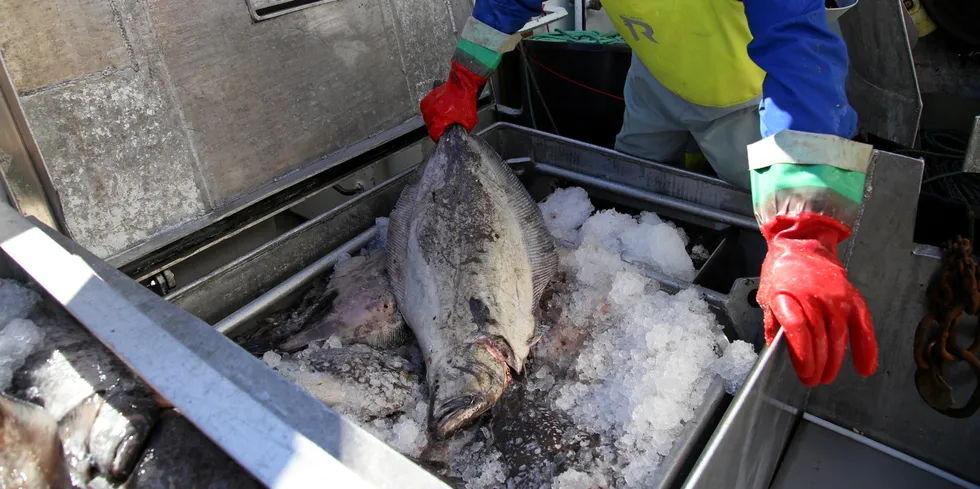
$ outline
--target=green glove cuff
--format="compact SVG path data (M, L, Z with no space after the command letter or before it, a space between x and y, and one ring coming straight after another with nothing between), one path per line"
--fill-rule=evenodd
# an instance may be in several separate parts
M497 68L504 54L492 50L474 43L464 38L460 38L458 42L453 56L453 60L485 79Z
M521 39L520 34L515 33L509 35L499 31L470 16L467 20L457 44L453 59L455 61L481 77L486 78L498 67L504 53L511 51Z
M841 169L833 166L816 164L803 165L788 163L772 164L766 168L750 170L750 175L754 212L760 225L770 222L778 215L785 215L803 212L813 212L837 219L848 227L852 227L858 215L863 195L866 177L865 173Z
M832 135L789 130L785 130L747 146L754 211L761 226L778 216L806 212L816 213L836 219L850 228L855 223L863 196L867 168L870 164L873 147Z

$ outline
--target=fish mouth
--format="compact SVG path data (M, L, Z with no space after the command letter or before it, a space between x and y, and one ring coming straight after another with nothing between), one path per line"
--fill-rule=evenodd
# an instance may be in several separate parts
M466 385L463 389L457 391L455 396L441 402L433 402L429 425L430 430L437 440L445 440L464 428L489 409L503 393L506 385L506 365L495 361L489 364L475 364L457 369L458 375L462 375L469 379ZM505 371L496 373L494 367ZM433 400L439 400L438 394Z
M433 414L431 422L431 429L436 438L445 440L455 434L458 430L483 413L490 407L490 403L473 395L466 395L449 400L442 404Z
M474 343L462 354L452 356L449 364L437 370L436 377L430 378L431 394L430 400L429 431L436 439L445 440L472 422L491 408L503 394L510 380L508 365L483 343Z

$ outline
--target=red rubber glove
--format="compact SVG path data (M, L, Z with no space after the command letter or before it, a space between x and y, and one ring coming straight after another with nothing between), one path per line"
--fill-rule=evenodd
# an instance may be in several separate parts
M779 216L762 226L761 230L769 246L763 265L757 298L763 309L766 340L770 346L780 327L784 329L794 367L802 383L808 386L832 382L839 372L847 346L849 333L852 345L852 356L857 372L865 377L873 374L878 364L878 352L870 313L862 295L847 279L846 272L837 255L837 245L850 235L850 229L836 219L816 213L803 213L790 216Z
M437 142L446 128L451 124L458 123L464 127L467 131L471 131L478 121L476 106L477 92L484 84L485 80L453 60L447 82L434 89L421 100L420 107L421 112L431 138Z

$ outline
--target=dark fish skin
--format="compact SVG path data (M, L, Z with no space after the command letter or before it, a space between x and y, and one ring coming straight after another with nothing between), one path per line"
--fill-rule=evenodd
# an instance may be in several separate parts
M259 489L265 487L212 442L185 418L171 409L163 413L146 446L142 456L132 474L119 489L193 489L197 488L218 489Z
M567 414L557 410L538 392L528 392L526 379L521 379L495 404L491 412L490 423L494 447L502 454L502 460L508 469L508 479L522 482L517 487L541 487L569 468L570 462L582 452L589 451L587 447L598 446L598 437L581 431Z
M54 418L38 406L22 401L0 393L0 489L66 489L70 487L69 474Z
M354 256L336 267L324 292L325 298L331 300L331 306L326 314L310 315L306 326L279 346L282 351L293 352L303 348L316 341L323 341L335 335L345 344L360 343L379 348L391 348L401 345L408 336L408 330L399 311L387 278L386 270L385 249L378 249L365 256Z
M536 338L534 311L544 289L559 268L554 239L545 224L539 207L502 159L487 143L456 123L446 129L429 158L416 170L417 181L406 186L389 218L387 237L387 273L401 314L413 332L425 356L430 403L429 431L437 438L449 438L485 412L501 397L510 379L510 369L519 374Z
M328 280L324 277L315 281L302 296L298 304L285 310L278 311L265 318L256 330L236 339L240 346L253 355L259 356L276 347L289 337L297 333L312 321L325 315L331 308L336 294L327 294Z
M117 480L126 479L136 462L143 444L160 411L153 391L83 327L63 311L47 304L31 319L46 332L44 346L29 357L13 377L11 394L39 405L59 422L66 453L74 456L72 478L79 483L86 482L98 473ZM90 470L86 471L84 460L91 460Z

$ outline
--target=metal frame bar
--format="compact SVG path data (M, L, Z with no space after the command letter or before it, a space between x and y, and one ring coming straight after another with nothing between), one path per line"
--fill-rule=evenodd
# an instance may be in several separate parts
M301 183L330 170L335 170L349 163L354 159L422 129L424 125L419 117L409 121L352 146L345 148L322 159L228 203L204 216L159 234L139 244L105 259L108 263L118 267L129 267L134 263L156 251L162 249L196 233L207 233L206 229L240 213L250 214L249 207ZM288 199L248 220L249 224L270 218L284 211L308 197L342 180L351 174L357 168L351 168L337 178L318 188L311 189L292 199ZM181 254L180 259L203 250L240 231L241 225L223 233L220 238L209 240L191 248L190 253ZM168 259L154 266L152 270L159 271L171 265L179 260ZM141 275L154 275L148 271L142 270Z
M18 95L4 61L2 52L0 52L0 172L11 203L21 214L34 216L42 222L67 236L71 235L66 223L61 204L37 144L18 99ZM9 154L5 159L3 153Z
M644 203L657 205L689 218L706 218L710 221L733 223L742 228L757 230L748 193L717 180L561 137L498 121L478 133L502 155L517 166L532 162L536 171L616 194L625 194ZM237 329L250 315L247 308L260 307L258 303L247 305L372 225L363 220L364 216L386 215L394 205L402 188L414 171L412 167L360 194L338 207L312 219L201 278L170 293L166 299L212 324L225 321L225 328ZM382 200L375 197L378 193L386 194Z
M233 338L243 325L257 316L275 306L277 302L290 294L300 290L321 274L330 269L338 262L343 254L353 254L368 244L377 234L377 226L374 226L363 232L337 249L331 252L239 309L216 324L215 328L221 333Z
M105 259L109 264L125 270L133 276L149 277L178 262L240 232L243 225L248 226L277 215L320 191L327 189L351 175L358 169L353 163L377 153L379 157L417 143L426 137L422 117L415 117L397 126L331 154L307 166L286 175L250 193L243 195L198 219L187 222L170 230L157 234L141 243ZM493 123L497 118L495 105L491 104L478 109L479 120L477 128ZM339 173L338 177L315 187L303 186L313 179L320 178L327 172ZM211 230L221 226L225 222L246 217L244 224L230 227L220 232ZM265 209L258 209L264 202L276 196L290 193L294 194L270 205ZM198 243L188 245L183 249L172 250L185 240L192 239L196 236L203 236ZM151 264L143 263L153 254L166 255L153 260Z
M651 204L658 205L681 212L750 230L758 231L759 225L755 219L722 210L711 208L668 196L645 191L617 183L567 170L549 164L537 164L534 168L542 173L564 179L579 185L596 188Z
M405 170L399 174L329 211L299 226L191 283L168 294L165 298L179 307L210 323L215 324L315 261L372 225L365 222L365 217L372 219L374 215L388 212L395 204L412 170Z
M791 366L783 330L779 330L771 346L765 349L731 404L682 488L687 489L713 489L719 487L738 489L755 489L768 487L778 467L780 459L792 435L793 429L800 418L809 391L799 383Z
M505 159L518 156L531 158L537 168L544 165L594 178L598 181L619 184L668 198L695 204L754 220L754 213L751 202L751 194L720 179L696 173L669 165L639 158L598 146L507 122L497 122L478 134L493 146ZM750 226L745 219L739 219L741 225Z
M258 11L270 7L255 8L254 4L254 0L247 0L247 5L249 13L253 20L257 22L270 19L287 14L309 8L328 3L332 3L338 0L320 0L314 1L297 6L276 11L270 14L259 15ZM284 1L278 3L288 3Z

